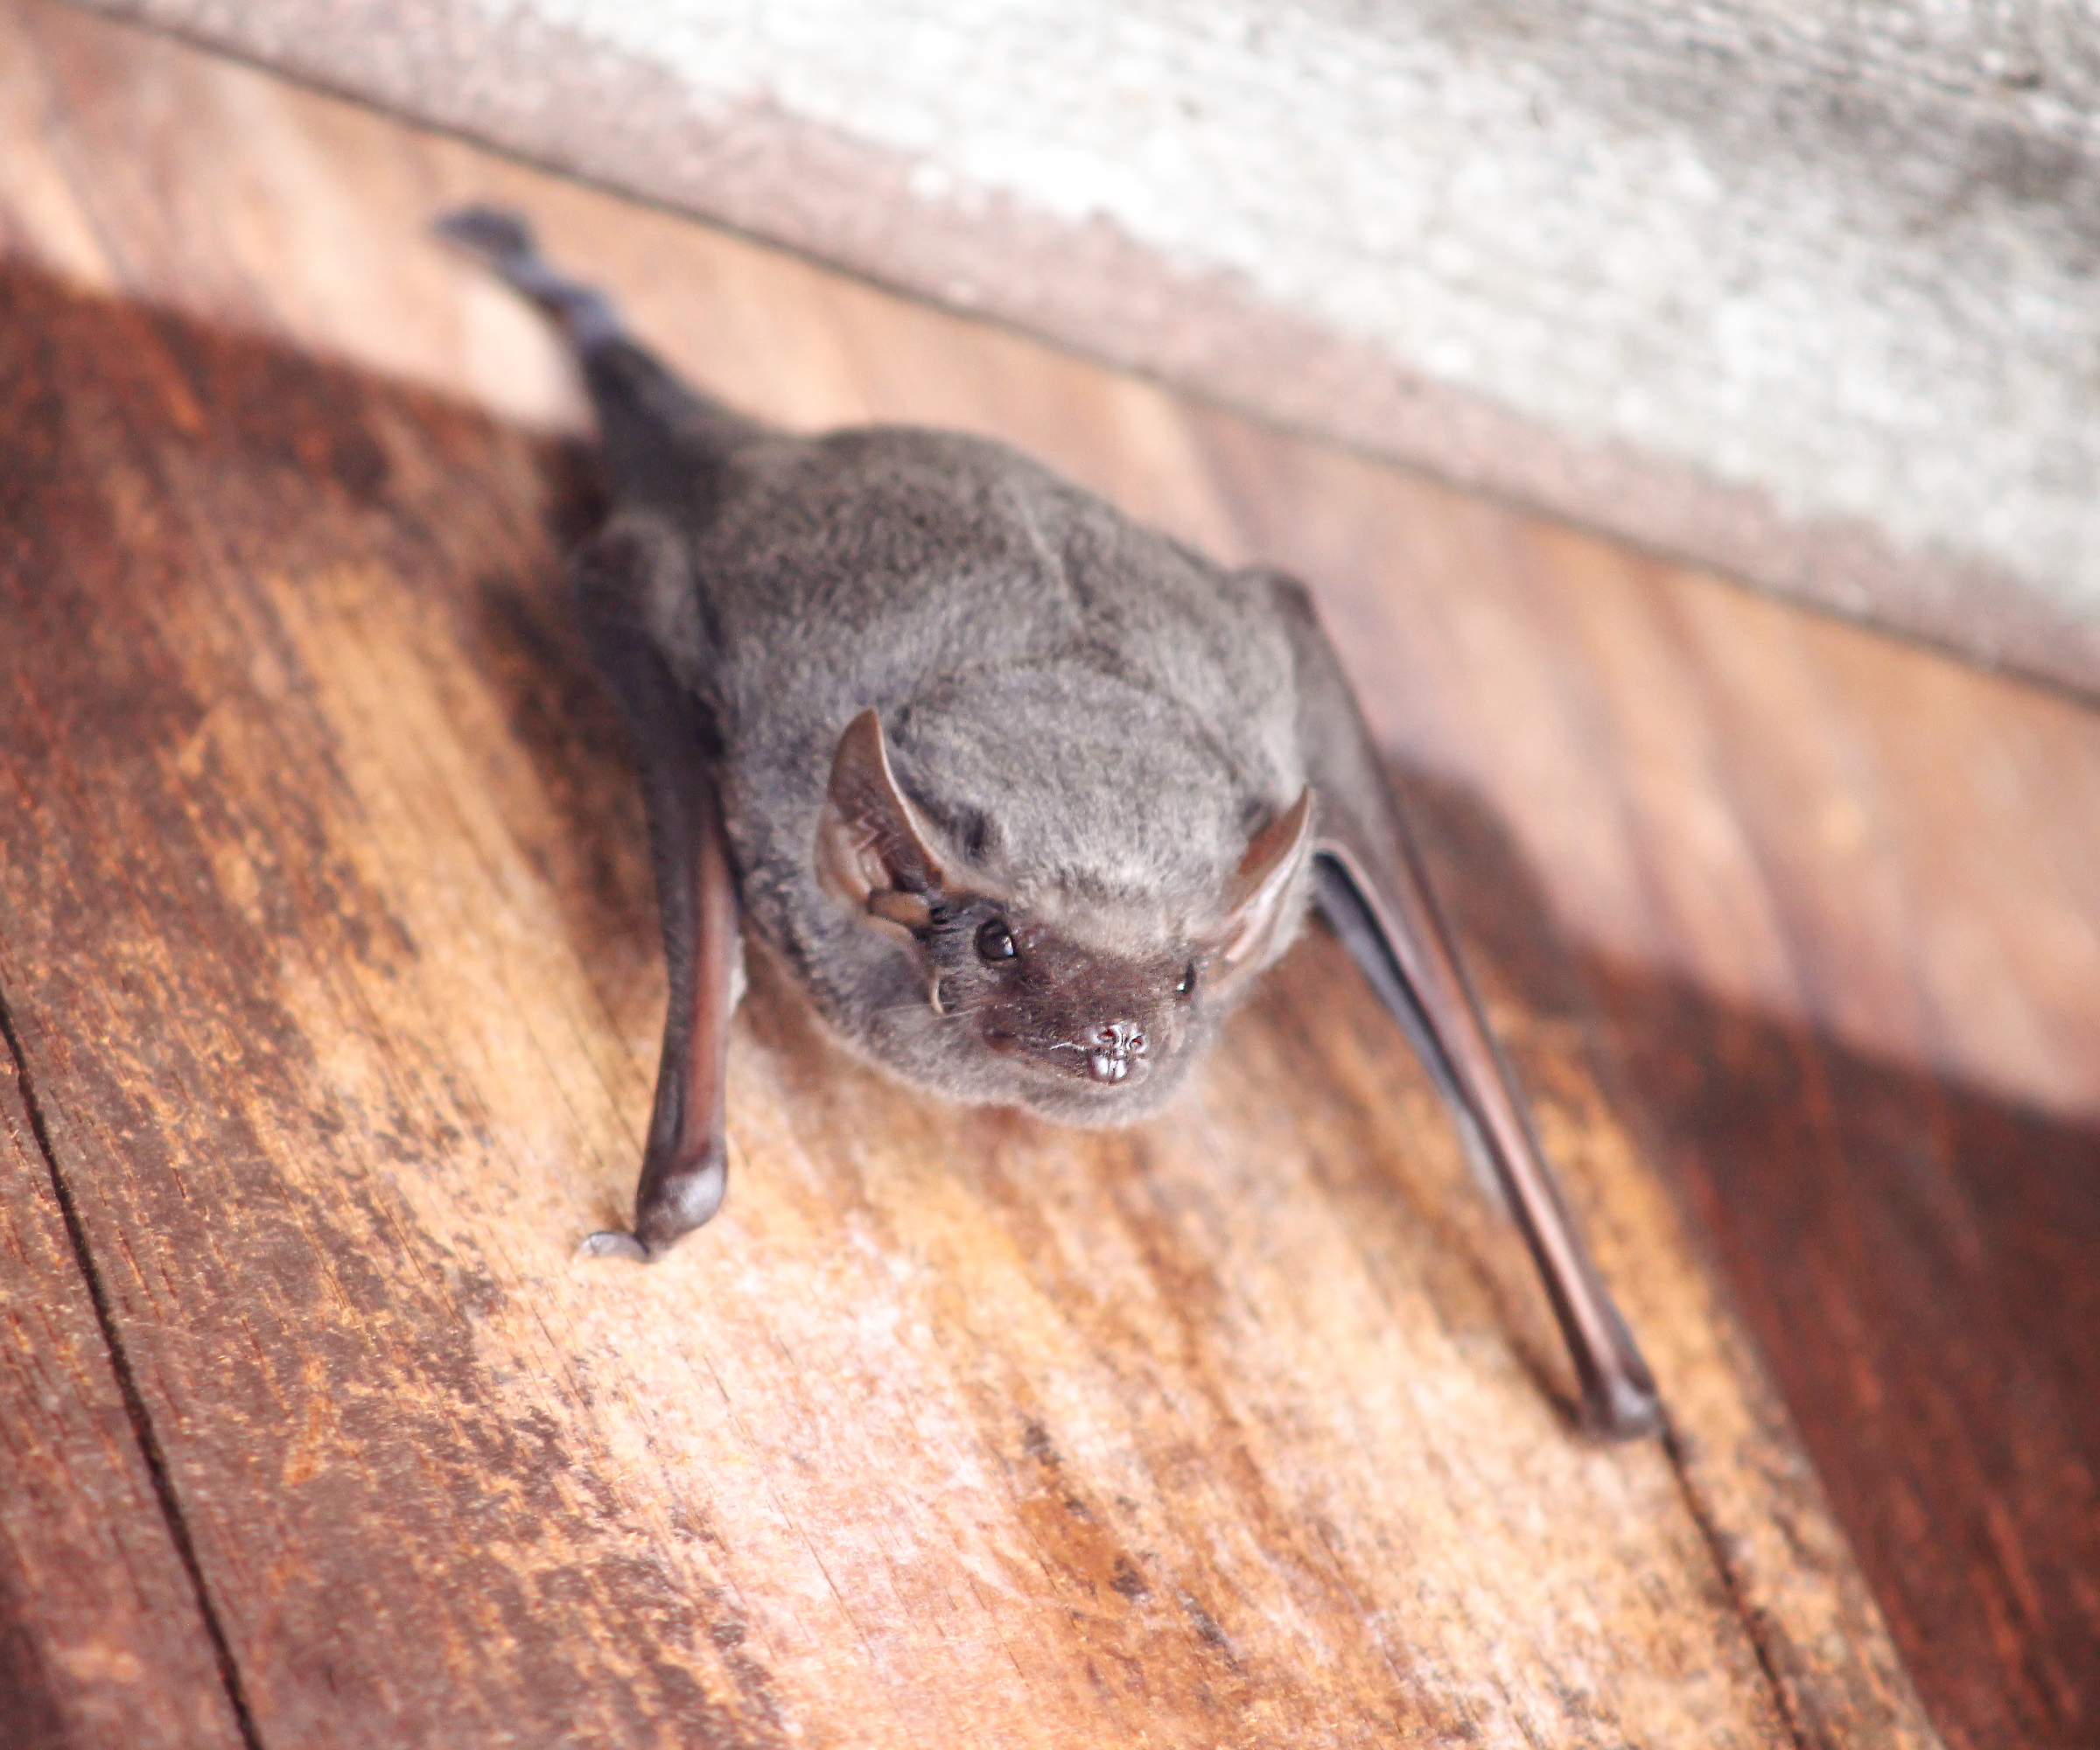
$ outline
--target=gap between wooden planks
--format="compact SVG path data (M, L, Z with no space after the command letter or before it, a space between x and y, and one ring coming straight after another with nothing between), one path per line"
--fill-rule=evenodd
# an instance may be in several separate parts
M1508 1239L1471 1202L1426 1090L1325 944L1298 956L1181 1120L1108 1140L922 1106L837 1060L780 990L763 987L738 1045L735 1204L700 1250L632 1282L566 1264L571 1238L627 1192L658 1000L638 823L614 738L562 627L555 556L588 495L563 457L447 399L229 330L333 340L352 326L400 350L537 358L528 319L456 280L411 234L428 210L472 192L509 192L615 279L626 257L746 402L801 421L895 407L1015 433L1222 551L1245 539L1196 419L1151 391L906 308L875 346L865 291L248 75L29 8L13 74L63 95L68 125L4 191L17 245L124 297L101 300L19 269L10 277L10 846L0 969L57 1167L261 1742L390 1742L458 1732L863 1741L1351 1742L1472 1732L1483 1741L1895 1741L1924 1732L1804 1466L1658 1189L1594 1085L1576 1016L1515 1001L1499 1013L1679 1415L1679 1452L1600 1452L1572 1441L1547 1404L1558 1362ZM1519 856L1487 850L1452 795L1446 878L1536 900ZM162 157L94 158L98 102L137 129L156 89L171 122ZM108 1694L94 1646L45 1661L42 1695L59 1712ZM185 302L209 320L157 317L131 298ZM393 228L399 260L349 243ZM1520 959L1560 952L1518 923Z

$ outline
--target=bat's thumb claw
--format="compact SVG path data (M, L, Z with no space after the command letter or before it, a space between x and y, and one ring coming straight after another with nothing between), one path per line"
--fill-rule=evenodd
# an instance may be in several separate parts
M1634 1357L1636 1371L1601 1377L1590 1382L1585 1392L1583 1420L1586 1427L1600 1438L1616 1441L1642 1438L1663 1430L1664 1418L1660 1394L1637 1356Z
M575 1256L578 1258L619 1258L638 1263L648 1263L650 1259L650 1252L634 1235L617 1230L603 1230L588 1235L580 1244Z

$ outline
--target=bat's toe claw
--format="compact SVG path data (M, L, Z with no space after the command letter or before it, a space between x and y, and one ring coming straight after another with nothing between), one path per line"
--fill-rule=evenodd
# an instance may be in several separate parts
M638 1263L648 1263L650 1259L650 1252L634 1235L619 1230L604 1230L590 1234L582 1242L576 1255L579 1258L619 1258Z

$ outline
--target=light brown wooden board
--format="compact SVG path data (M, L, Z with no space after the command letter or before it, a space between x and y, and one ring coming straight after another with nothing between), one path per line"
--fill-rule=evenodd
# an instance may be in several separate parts
M1226 548L1236 539L1214 472L1188 466L1204 423L1154 392L166 46L31 6L8 15L9 237L104 290L191 304L202 323L10 273L10 444L0 967L41 1109L262 1742L1376 1743L1930 1742L1802 1457L1661 1188L1596 1086L1578 1026L1483 963L1545 1130L1672 1402L1679 1448L1586 1446L1555 1409L1562 1364L1513 1241L1473 1199L1426 1087L1329 943L1312 940L1242 1018L1190 1104L1163 1123L1105 1139L928 1104L845 1061L764 974L732 1050L732 1202L715 1228L654 1272L573 1264L569 1248L623 1207L640 1139L661 990L632 785L558 606L558 550L588 508L561 455L453 400L289 347L362 325L386 347L529 349L529 329L415 238L428 211L475 192L522 200L751 405L800 421L891 408L1033 438L1140 509ZM1468 860L1462 832L1441 852L1446 880L1522 883L1522 857Z

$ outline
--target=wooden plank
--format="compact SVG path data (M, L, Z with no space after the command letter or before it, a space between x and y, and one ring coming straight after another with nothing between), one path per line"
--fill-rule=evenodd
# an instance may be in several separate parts
M0 1040L0 1740L14 1750L123 1750L140 1745L237 1746L242 1740L207 1622L161 1505L24 1102L14 1055Z
M1678 1414L1676 1448L1602 1452L1572 1440L1542 1395L1560 1363L1509 1236L1473 1203L1427 1092L1327 944L1312 942L1236 1029L1216 1073L1178 1120L1105 1140L924 1105L843 1062L768 979L736 1042L731 1211L664 1270L626 1277L569 1264L572 1237L617 1212L632 1173L660 990L630 783L555 601L556 556L588 492L562 454L402 376L560 417L552 357L525 317L413 240L428 210L472 192L529 204L572 258L598 263L688 366L782 418L928 417L1012 435L1192 538L1305 562L1363 508L1329 484L1354 466L1034 348L130 34L29 4L4 14L15 139L0 226L76 279L192 308L200 321L12 274L9 513L6 782L22 844L0 884L0 968L82 1218L263 1742L377 1743L446 1736L657 1741L1339 1743L1469 1734L1484 1742L1930 1742L1785 1419L1592 1067L1585 981L1541 920L1539 817L1432 782L1438 850L1546 1124ZM1409 637L1349 642L1432 771L1469 734L1476 766L1541 782L1572 718L1551 686L1494 711L1458 679L1527 648L1522 618L1434 564L1394 597L1380 564L1311 568L1345 626L1401 602ZM1488 566L1488 592L1646 588L1643 566L1386 474L1414 544L1551 551L1554 564ZM1289 540L1258 528L1254 472L1308 480ZM396 373L318 363L315 346Z
M1460 1214L1463 1181L1425 1093L1333 950L1315 946L1239 1028L1200 1096L1168 1124L1106 1139L927 1105L845 1062L768 980L735 1053L736 1202L704 1243L647 1274L574 1264L568 1249L626 1196L657 999L638 834L612 738L557 620L544 484L529 446L454 408L16 276L8 324L67 385L61 444L14 519L6 785L30 851L10 864L0 968L74 1194L264 1742L368 1743L476 1736L889 1742L1356 1742L1474 1726L1488 1740L1788 1742L1757 1647L1665 1452L1585 1446L1541 1391L1559 1362L1508 1237ZM1578 1070L1543 1068L1550 1129L1604 1220L1606 1258L1654 1247L1633 1303L1663 1335L1657 1367L1690 1407L1723 1362L1685 1249Z

